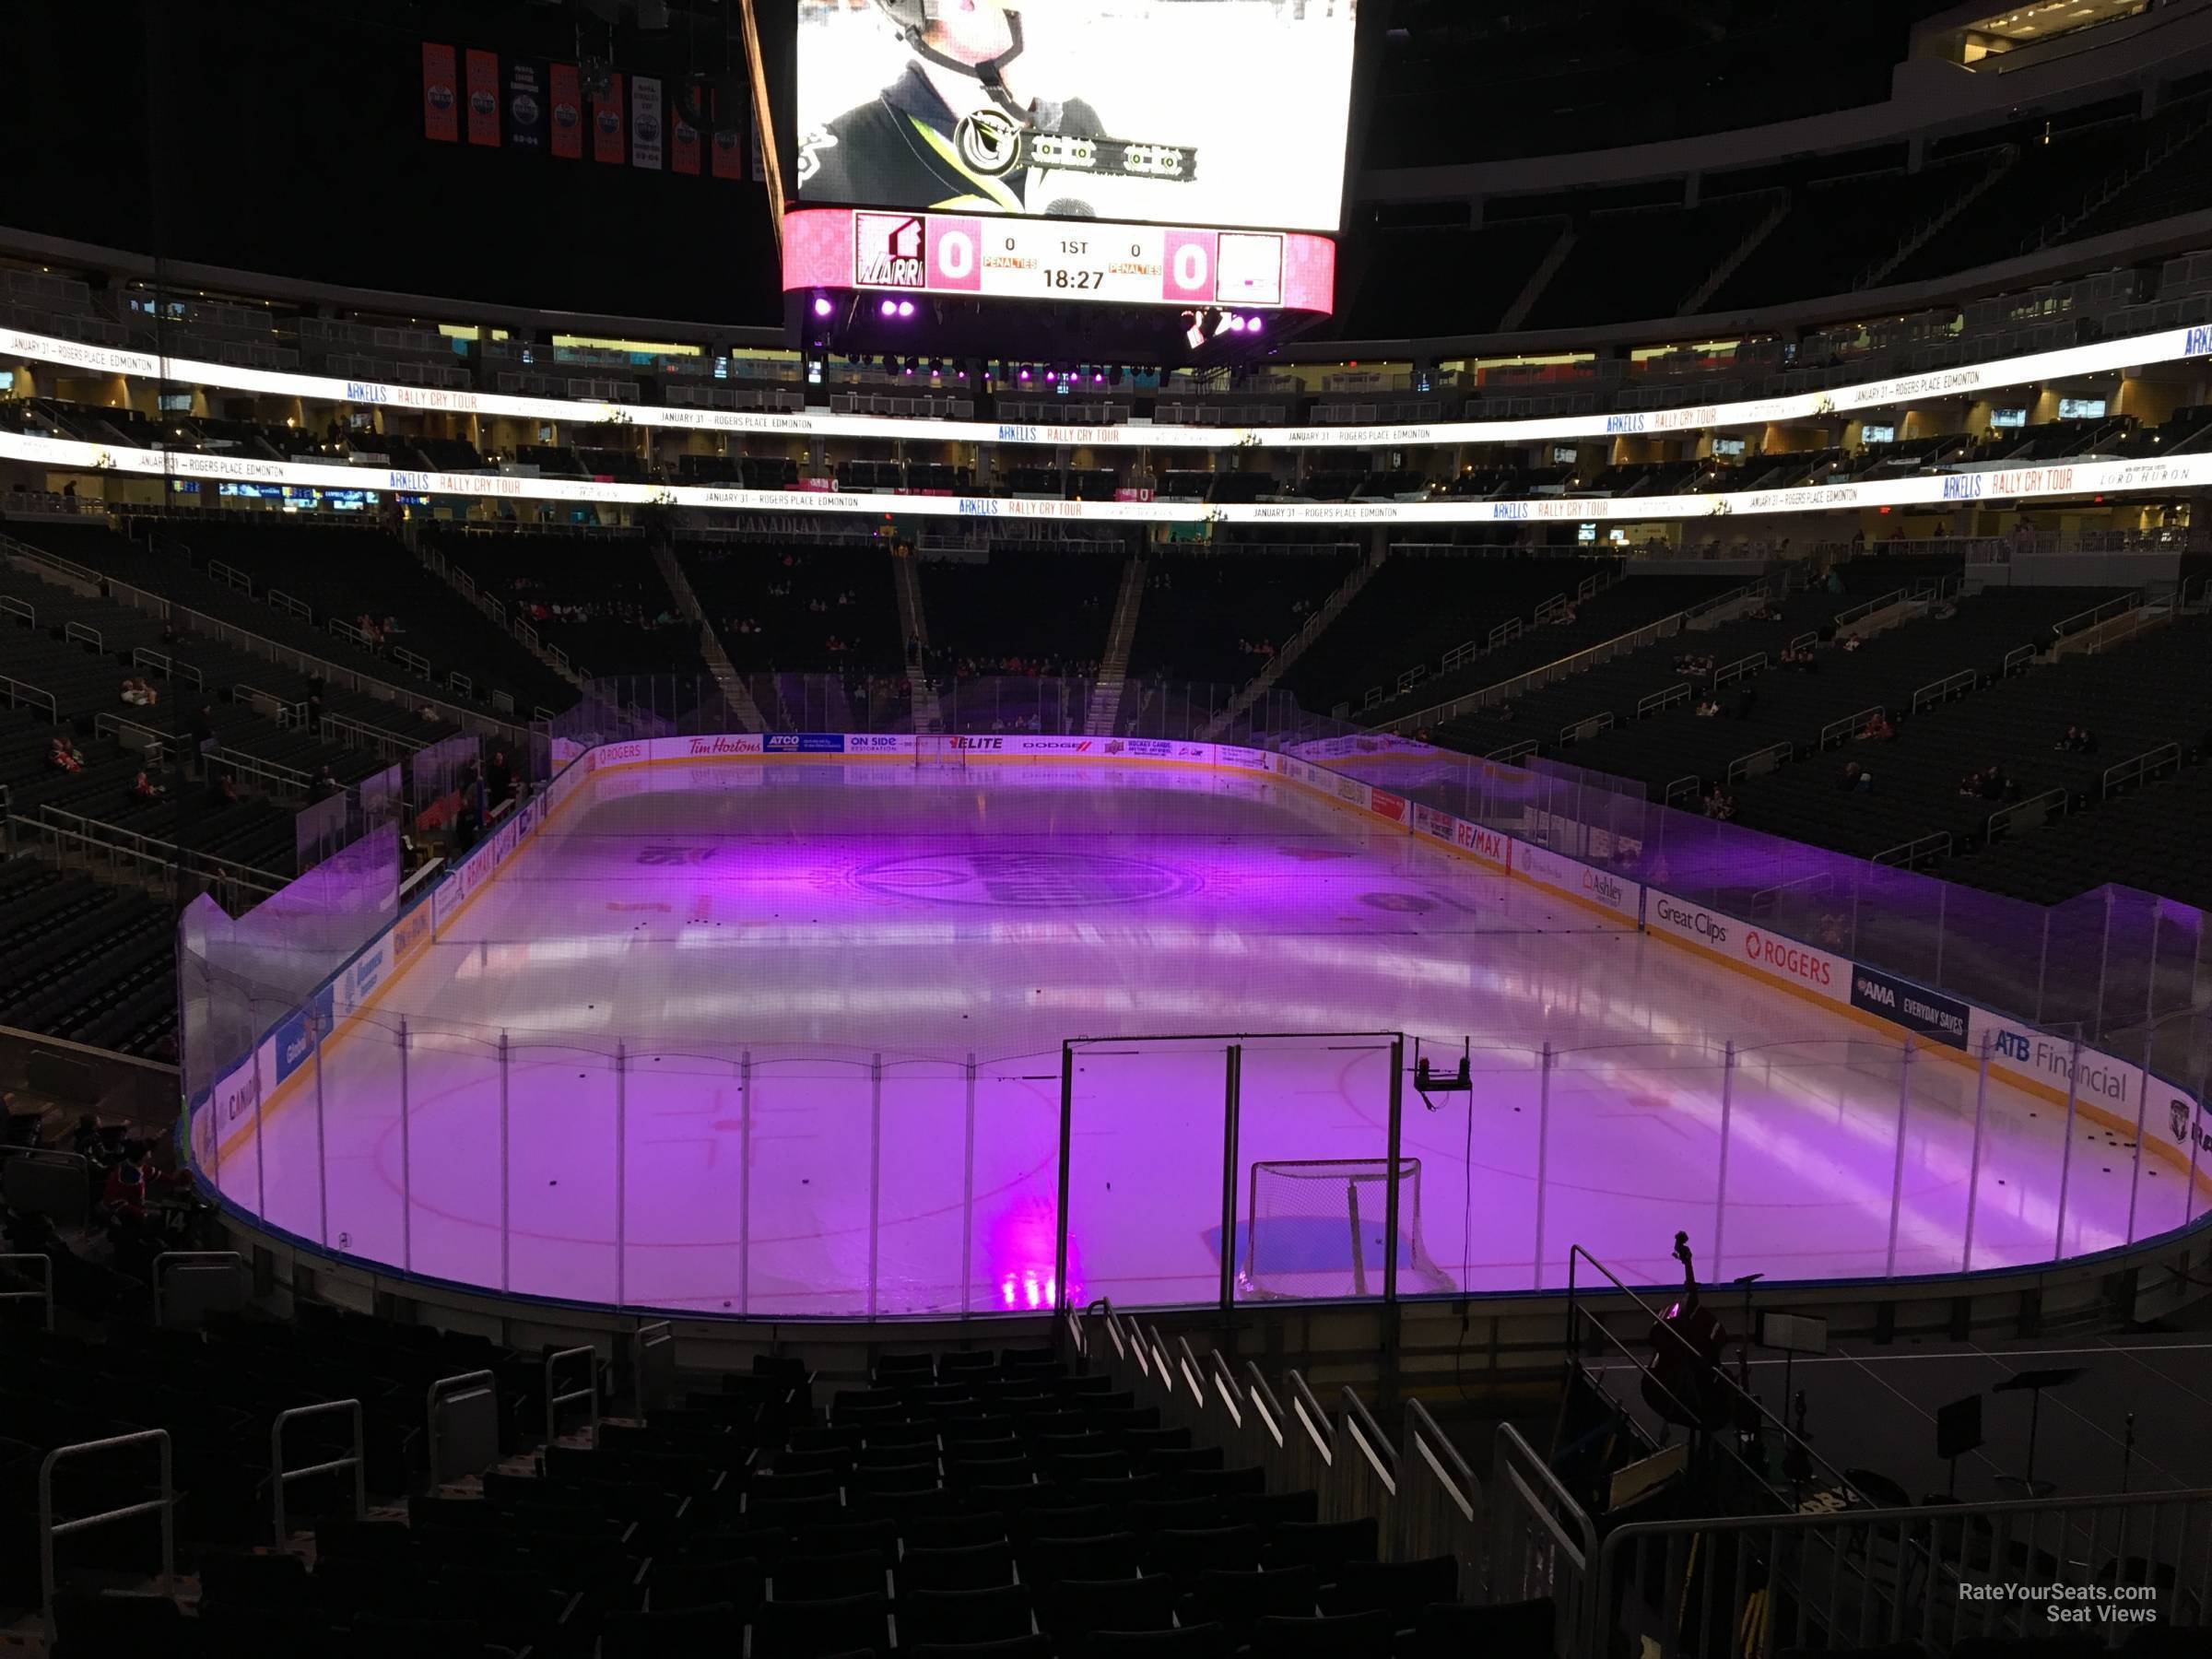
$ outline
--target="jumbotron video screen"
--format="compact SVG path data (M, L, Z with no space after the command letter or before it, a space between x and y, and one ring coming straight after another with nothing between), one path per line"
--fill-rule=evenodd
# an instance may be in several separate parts
M1334 232L1338 229L1353 64L1357 0L799 0L797 39L798 201L810 204Z

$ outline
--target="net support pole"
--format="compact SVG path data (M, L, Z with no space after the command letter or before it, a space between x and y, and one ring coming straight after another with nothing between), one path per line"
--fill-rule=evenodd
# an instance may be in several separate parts
M1073 1300L1069 1279L1069 1213L1072 1154L1073 1082L1074 1065L1072 1042L1063 1041L1062 1063L1054 1270L1059 1309L1065 1309Z
M404 1270L412 1271L411 1246L412 1211L411 1163L411 1129L410 1030L406 1018L403 1015L398 1030L398 1050L400 1084L399 1120L402 1170L402 1265Z
M2053 1260L2061 1259L2065 1253L2064 1242L2070 1191L2082 1041L2077 1034L2070 1047L2067 1100L2064 1127L2059 1188Z
M748 1048L741 1052L739 1064L740 1126L739 1154L740 1163L738 1202L738 1312L749 1312L751 1142L753 1131L754 1092L752 1056Z
M1391 1039L1388 1104L1384 1253L1382 1266L1382 1295L1385 1305L1396 1304L1401 1201L1399 1180L1403 1122L1404 1061L1404 1039L1402 1034Z
M269 1088L260 1075L262 1043L256 1042L253 1050L255 1075L253 1135L256 1168L256 1216L265 1218L267 1214L266 1196L266 1161L264 1139L264 1109Z
M963 1319L971 1312L972 1253L974 1220L974 1194L977 1065L972 1051L965 1056L963 1071L964 1089L964 1135L961 1265L959 1308Z
M1971 1272L1973 1242L1977 1215L1986 1124L1986 1112L1991 1068L1993 1038L1984 1032L1979 1057L1973 1136L1971 1156L1962 1253L1961 1271Z
M1891 1204L1887 1245L1885 1277L1895 1277L1899 1234L1901 1217L1901 1201L1906 1164L1911 1079L1914 1057L1914 1041L1909 1035L1904 1041L1900 1057L1898 1110L1893 1162Z
M627 1187L627 1053L625 1041L618 1039L615 1056L614 1077L615 1098L615 1225L614 1229L616 1303L618 1309L626 1301Z
M1721 1092L1720 1141L1717 1163L1715 1206L1712 1257L1712 1277L1717 1281L1724 1277L1721 1270L1727 1204L1726 1195L1729 1154L1732 1124L1733 1082L1737 1062L1733 1039L1724 1043Z
M1541 1289L1545 1246L1550 1082L1554 1055L1551 1044L1547 1041L1542 1047L1539 1063L1538 1093L1538 1135L1535 1203L1535 1249L1533 1285Z
M877 1316L879 1293L882 1121L882 1055L878 1053L871 1056L870 1072L871 1121L870 1131L867 1313L871 1321Z
M2150 1037L2147 1028L2145 1038L2145 1065L2138 1087L2138 1106L2126 1228L2124 1241L2131 1244L2135 1241L2146 1135L2147 1128L2147 1104L2151 1089L2150 1074L2147 1064L2150 1046Z
M500 1288L505 1291L511 1287L511 1206L512 1190L510 1136L510 1046L508 1034L504 1030L500 1033L497 1062L499 1074Z
M1233 1302L1236 1265L1235 1225L1236 1194L1239 1162L1241 1044L1232 1042L1226 1046L1223 1125L1224 1129L1220 1226L1219 1309L1225 1318L1230 1312Z
M324 1248L330 1249L329 1202L324 1057L324 1033L317 1028L314 1041L314 1075L317 1165L320 1225L319 1236Z

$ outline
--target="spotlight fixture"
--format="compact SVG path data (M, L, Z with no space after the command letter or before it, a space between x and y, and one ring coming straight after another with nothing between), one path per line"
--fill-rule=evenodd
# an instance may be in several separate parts
M888 318L895 316L898 312L898 302L887 298L880 302L879 312L883 317Z
M902 319L913 317L915 310L914 303L910 300L902 300L897 302L897 314Z
M831 313L833 309L831 300L825 295L817 295L813 302L813 312L818 318L828 318Z
M1246 332L1258 335L1262 329L1262 319L1255 315L1246 320Z

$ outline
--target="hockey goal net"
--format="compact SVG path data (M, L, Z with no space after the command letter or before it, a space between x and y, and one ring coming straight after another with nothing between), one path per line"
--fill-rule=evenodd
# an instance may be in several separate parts
M1381 1295L1383 1288L1391 1172L1388 1159L1257 1160L1250 1168L1240 1284L1249 1297L1317 1299ZM1397 1167L1398 1290L1405 1295L1452 1289L1452 1283L1429 1259L1421 1244L1421 1166L1418 1159L1400 1159Z
M914 754L917 770L965 770L968 750L965 737L960 734L916 734L914 741Z

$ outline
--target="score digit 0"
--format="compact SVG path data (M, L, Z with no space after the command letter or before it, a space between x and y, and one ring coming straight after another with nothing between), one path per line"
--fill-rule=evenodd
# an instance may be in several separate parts
M975 249L969 236L963 230L948 229L940 234L936 246L936 260L939 275L951 281L962 281L971 275L975 267Z
M1187 293L1209 288L1209 261L1206 248L1198 242L1185 242L1175 251L1172 276L1177 289Z

